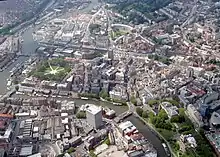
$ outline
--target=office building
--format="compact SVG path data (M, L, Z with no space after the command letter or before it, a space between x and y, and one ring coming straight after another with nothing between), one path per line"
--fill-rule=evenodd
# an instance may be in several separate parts
M125 121L127 122L124 122L120 124L119 125L120 130L121 132L124 136L127 135L129 136L135 133L138 133L138 131L136 127L129 121Z
M95 129L101 128L100 127L102 124L102 111L101 107L99 107L91 104L87 106L86 111L87 122Z
M203 127L204 123L201 115L192 104L189 104L187 107L187 111L190 119L195 123L197 127Z

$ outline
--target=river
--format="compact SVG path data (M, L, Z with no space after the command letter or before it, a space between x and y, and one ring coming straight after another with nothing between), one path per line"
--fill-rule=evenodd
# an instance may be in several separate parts
M152 132L150 130L147 126L143 124L140 120L133 116L131 116L126 119L126 120L130 120L138 129L149 141L149 142L153 144L153 145L156 149L158 153L158 157L166 157L166 154L161 143L161 142L157 136ZM30 54L34 53L38 45L33 39L32 33L34 28L30 27L28 27L24 32L22 35L23 40L24 40L22 44L22 53L26 54ZM23 57L19 57L16 61L9 66L6 70L0 73L0 94L3 94L7 92L7 78L8 78L10 74L9 72L17 63L21 63L28 59L29 58ZM123 106L116 106L109 103L96 101L90 100L84 100L76 99L74 100L76 104L76 105L80 106L80 105L88 103L104 106L111 108L116 111L117 114L119 114L126 111L127 109L127 107ZM92 8L98 4L98 0L91 0L92 2L88 7L80 11L85 12L91 10Z
M151 131L148 126L147 126L140 120L134 116L131 116L125 119L130 121L138 128L139 132L143 134L145 138L149 139L148 140L154 147L157 151L158 155L158 157L167 157L166 153L159 138L158 138L156 134Z
M157 150L158 156L159 157L167 157L166 153L159 138L153 132L141 121L137 118L135 116L131 116L125 119L125 121L131 121L138 129L148 140L155 148ZM92 104L100 105L102 106L106 106L116 111L117 116L118 115L124 112L128 109L126 106L116 106L110 103L98 101L88 100L75 99L75 104L78 106L80 106L87 103Z

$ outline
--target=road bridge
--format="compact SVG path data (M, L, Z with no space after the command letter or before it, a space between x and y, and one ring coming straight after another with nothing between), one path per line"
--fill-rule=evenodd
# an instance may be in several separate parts
M21 57L30 57L35 55L29 54L19 54L16 56Z
M114 119L115 122L118 123L128 117L132 115L132 112L130 111L126 111L128 112L125 112L121 114Z

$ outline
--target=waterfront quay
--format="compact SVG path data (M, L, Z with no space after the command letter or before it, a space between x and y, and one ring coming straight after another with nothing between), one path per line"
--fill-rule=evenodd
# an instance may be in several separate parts
M16 109L18 110L18 109L22 110L23 109L28 108L31 110L29 111L26 110L23 114L22 112L15 115L20 118L20 121L29 117L29 116L34 117L46 119L50 119L49 117L53 117L55 118L51 118L55 120L59 117L51 107L48 114L48 108L47 110L40 108L41 104L39 103L46 103L46 102L45 98L39 97L32 98L30 97L21 95L22 96L17 96L15 97L13 96L7 100L7 103L14 104L13 106L20 106ZM157 151L157 153L159 157L166 156L166 153L159 138L156 133L141 122L136 116L132 115L130 115L130 116L122 120L119 124L126 121L131 121L134 125L144 136L153 146ZM116 117L122 115L128 111L128 107L126 106L121 106L115 105L111 103L100 101L94 100L90 100L74 99L70 98L70 99L64 97L62 98L56 98L57 102L62 104L70 101L75 104L75 107L79 109L76 110L80 110L81 107L86 104L94 104L98 106L102 106L104 109L106 108L114 110L116 113ZM49 102L54 104L54 98L46 98ZM116 120L107 120L108 123L114 122ZM38 112L34 114L36 115L30 113L34 111L33 110L37 111ZM33 106L31 102L33 101L35 105ZM50 122L52 126L53 122L53 120ZM16 105L15 102L19 104L20 105ZM83 120L82 121L82 123L86 123ZM5 106L6 108L10 106ZM68 112L69 114L73 112ZM55 125L54 128L56 130ZM55 134L55 132L52 133Z

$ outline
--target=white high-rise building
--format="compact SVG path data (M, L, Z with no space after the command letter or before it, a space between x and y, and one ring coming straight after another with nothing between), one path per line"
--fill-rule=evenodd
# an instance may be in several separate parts
M114 53L112 49L109 49L108 54L108 59L114 60Z
M102 108L99 106L94 105L90 104L86 109L86 113L87 121L92 127L93 125L94 130L95 129L101 128L100 127L102 124Z

